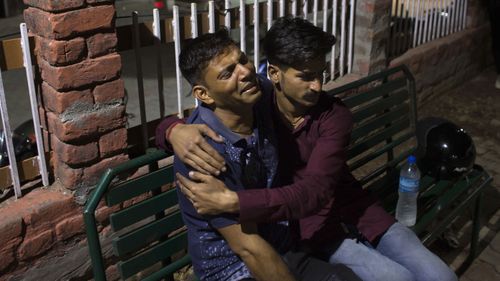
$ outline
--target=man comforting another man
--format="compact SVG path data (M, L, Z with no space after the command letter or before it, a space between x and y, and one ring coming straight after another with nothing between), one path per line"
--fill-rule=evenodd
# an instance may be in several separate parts
M425 248L411 230L398 223L382 209L378 202L363 189L350 173L346 164L346 153L352 127L351 113L340 100L326 96L322 90L323 71L326 67L326 57L335 41L334 37L302 19L285 17L277 20L264 38L264 51L269 63L268 70L269 81L256 75L252 65L228 37L226 31L205 35L193 40L183 51L180 57L181 71L192 86L192 94L202 102L185 124L174 118L166 118L157 129L157 144L166 149L165 138L171 143L176 156L174 165L177 172L180 204L188 228L189 248L196 274L202 280L357 280L457 280L456 276L440 259Z

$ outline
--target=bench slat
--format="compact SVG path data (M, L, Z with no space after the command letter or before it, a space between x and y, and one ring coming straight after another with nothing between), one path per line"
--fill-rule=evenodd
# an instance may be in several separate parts
M383 165L367 176L363 177L360 181L363 185L372 180L386 171L391 169L395 169L399 164L406 160L409 156L415 152L415 148L412 148L401 153L396 157L392 160Z
M343 101L350 109L354 107L375 99L382 96L389 94L396 91L396 90L401 89L407 86L406 78L402 77L404 78L399 78L382 84L368 91L359 93L359 94L345 98Z
M188 233L184 232L173 237L168 240L158 244L154 247L125 261L121 262L117 264L118 269L123 279L125 279L135 274L144 269L148 268L156 263L171 257L174 254L182 250L187 248L187 234Z
M176 190L172 189L159 195L149 198L123 210L117 212L110 215L110 223L113 230L117 231L135 223L150 216L157 214L173 206L177 205L177 197Z
M399 178L399 169L396 167L403 161L411 154L415 151L415 147L400 154L392 160L379 167L366 176L359 180L362 185L364 186L369 182L381 175L385 172L393 172L389 175L396 181L392 181L396 183ZM377 182L380 180L376 180L368 186L366 188L375 192L381 192L382 189L381 186L377 186L374 184L381 184Z
M404 119L399 120L395 122L389 127L375 134L360 142L355 144L349 149L348 154L348 159L351 159L360 154L370 149L381 142L404 130L409 127L410 121L407 115Z
M134 197L160 187L165 184L172 183L174 179L172 166L168 166L158 170L139 177L125 182L120 184L113 188L109 191L106 197L106 202L108 206L111 206L125 201L133 198Z
M404 104L408 99L408 90L401 90L394 93L388 97L380 99L376 102L361 108L355 108L357 109L350 108L353 113L353 121L355 124L360 122L374 115L385 111L396 105Z
M370 161L374 159L391 150L397 146L410 139L413 135L412 133L408 133L392 141L388 144L377 150L365 156L349 165L350 170L353 171L364 165Z
M387 69L383 71L364 77L360 79L333 89L328 92L331 95L335 96L358 88L369 84L374 81L379 81L385 79L394 75L405 75L409 81L414 81L413 77L408 69L405 65L400 65L395 67Z
M407 104L402 104L396 108L378 117L377 117L354 129L351 135L351 142L354 143L360 138L367 135L371 132L381 127L391 123L391 122L402 118L403 117L408 115L409 110Z
M112 243L115 255L118 256L122 256L141 249L153 242L158 240L175 230L179 229L184 226L184 223L180 211L175 211L175 212L158 220L156 220L123 236L115 238Z
M144 281L154 281L163 280L165 277L170 275L187 265L191 264L191 259L189 255L185 255L185 256L175 261L156 272L141 280ZM198 279L193 279L196 280Z

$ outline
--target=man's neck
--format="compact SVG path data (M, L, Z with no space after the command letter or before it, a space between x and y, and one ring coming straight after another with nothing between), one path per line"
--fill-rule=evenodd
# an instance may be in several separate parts
M214 113L219 119L223 124L225 126L233 132L242 136L252 135L253 131L253 111L251 107L250 108L236 112L228 110L218 108L214 109Z
M277 107L278 107L280 114L283 120L286 121L294 128L301 124L304 119L303 118L306 114L309 108L295 103L286 97L282 91L278 91L275 89Z

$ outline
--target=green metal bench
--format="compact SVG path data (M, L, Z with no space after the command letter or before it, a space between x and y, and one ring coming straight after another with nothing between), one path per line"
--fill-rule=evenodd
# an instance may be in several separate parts
M161 187L173 183L173 169L171 165L160 168L158 162L168 156L165 152L152 149L149 153L106 171L85 207L84 216L90 253L95 280L106 280L104 260L101 249L95 216L98 204L104 198L108 207L120 204L128 206L111 214L109 218L113 234L112 245L118 271L123 279L134 277L155 280L172 278L172 274L190 263L190 258L186 252L187 244L187 236L177 204L176 190ZM355 124L352 134L352 142L349 148L349 167L365 187L375 193L381 199L387 211L394 213L397 198L398 168L416 148L415 140L416 104L414 80L407 68L400 66L359 80L328 92L328 94L342 96L343 100L352 110ZM418 203L418 220L413 229L421 238L424 244L428 245L446 230L447 226L470 205L474 205L474 212L470 255L462 268L466 267L476 255L479 228L480 193L492 179L482 168L476 165L473 170L454 181L440 181L426 176L422 178ZM116 180L119 175L134 171L144 166L148 166L149 172L136 178L123 181ZM124 203L139 197L143 200L134 204ZM148 194L148 198L144 199L144 194Z

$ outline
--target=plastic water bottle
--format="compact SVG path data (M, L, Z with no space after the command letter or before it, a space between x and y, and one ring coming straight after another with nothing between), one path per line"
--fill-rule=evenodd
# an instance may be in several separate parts
M396 214L396 219L401 223L407 226L412 226L416 223L417 207L417 199L420 180L421 175L419 170L416 164L416 157L412 155L408 157L408 162L402 168L400 173L399 186L399 198L397 203Z

